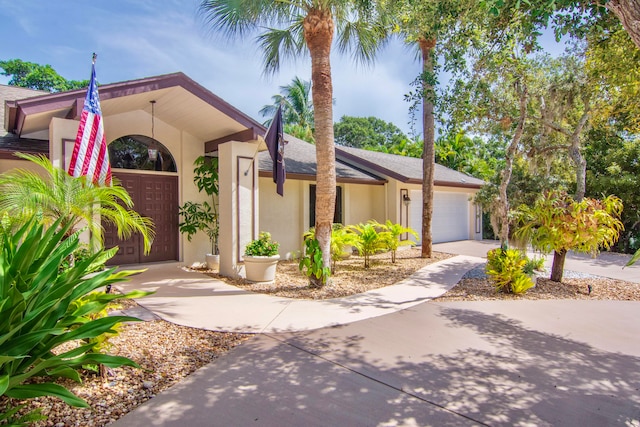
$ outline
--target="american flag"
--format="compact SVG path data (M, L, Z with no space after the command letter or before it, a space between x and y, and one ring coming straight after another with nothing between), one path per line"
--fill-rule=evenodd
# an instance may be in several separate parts
M73 151L68 170L69 174L74 177L87 176L95 184L110 186L112 178L100 106L95 69L95 57L94 53L91 77L85 100Z

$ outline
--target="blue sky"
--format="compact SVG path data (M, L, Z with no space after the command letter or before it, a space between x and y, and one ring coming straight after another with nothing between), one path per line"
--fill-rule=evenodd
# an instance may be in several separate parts
M261 55L253 37L231 43L213 35L197 13L198 0L97 0L93 1L47 0L0 0L0 34L3 44L0 48L0 60L17 59L42 64L49 64L66 79L80 80L89 79L91 52L99 54L96 69L98 81L103 84L129 80L181 71L223 99L259 121L265 120L259 113L262 106L271 102L271 96L279 92L279 86L288 84L296 76L310 81L310 69L308 57L284 64L276 74L266 77L262 71ZM338 121L341 116L374 116L393 123L405 131L409 131L409 106L403 96L411 90L410 84L421 70L413 52L395 40L382 50L375 64L367 67L356 66L351 58L334 53L332 57L332 70L334 89L334 120ZM8 78L0 75L0 84L7 84Z

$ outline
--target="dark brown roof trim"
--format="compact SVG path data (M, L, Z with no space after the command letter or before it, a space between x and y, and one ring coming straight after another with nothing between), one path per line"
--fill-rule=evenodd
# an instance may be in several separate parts
M381 185L385 185L388 181L386 179L382 179L378 180L374 179L369 180L360 178L353 178L337 177L335 181L339 183L352 184ZM302 174L297 174L287 173L286 175L287 179L299 180L308 181L317 181L316 175ZM268 177L272 178L273 176L272 172L268 171L259 171L259 177Z
M466 188L479 189L483 187L477 184L467 183L459 183L448 181L442 181L434 180L434 186L453 187L462 188ZM408 184L413 184L422 185L422 180L413 179L409 179L405 182Z
M255 140L257 139L259 134L263 136L263 133L259 133L255 128L251 127L242 131L209 141L205 143L205 153L217 152L220 144L232 141L245 142Z
M170 74L104 85L99 86L100 96L101 101L168 88L179 86L190 92L202 100L244 126L255 129L262 134L267 130L263 125L246 115L181 72ZM48 94L17 101L13 101L6 103L9 110L9 125L7 130L20 135L25 115L41 113L53 110L68 109L73 118L79 118L86 92L86 88L78 90Z
M355 155L342 150L336 146L335 150L337 159L342 160L350 166L353 167L354 163L362 167L367 168L376 173L388 176L404 183L412 183L408 177L389 169L382 167L377 164L364 159Z

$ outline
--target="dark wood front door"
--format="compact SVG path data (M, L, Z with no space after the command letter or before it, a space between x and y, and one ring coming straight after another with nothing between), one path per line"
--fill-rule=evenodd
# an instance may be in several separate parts
M119 247L117 254L110 260L109 264L116 265L175 260L178 260L178 176L149 175L122 173L115 174L120 181L122 185L129 193L134 202L134 208L140 215L149 217L153 220L155 228L155 238L152 245L151 251L148 255L144 255L142 237L137 233L127 240L119 240L115 227L105 223L105 234L104 242L106 248Z

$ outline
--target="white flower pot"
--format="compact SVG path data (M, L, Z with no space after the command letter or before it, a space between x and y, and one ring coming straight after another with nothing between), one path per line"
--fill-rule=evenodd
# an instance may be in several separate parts
M246 279L255 282L269 282L275 280L276 269L278 260L280 259L280 255L268 256L245 256L242 258L244 259Z
M219 268L220 259L220 255L207 254L206 257L206 262L208 269L213 270L218 270Z

